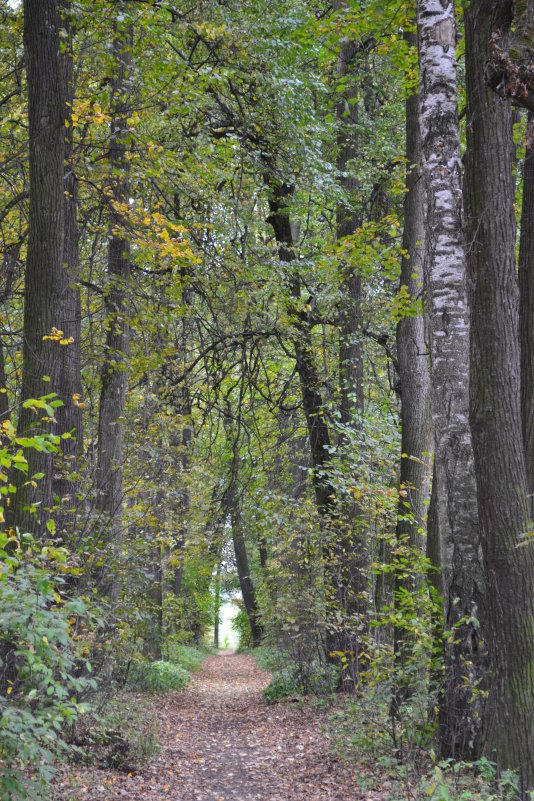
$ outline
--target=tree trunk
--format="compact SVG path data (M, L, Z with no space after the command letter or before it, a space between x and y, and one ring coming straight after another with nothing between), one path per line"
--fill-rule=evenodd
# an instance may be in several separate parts
M216 573L214 583L215 596L214 599L214 631L213 644L216 649L219 649L220 639L220 621L221 599L221 562L219 557L216 567Z
M81 303L79 287L75 283L79 273L79 251L77 217L77 182L72 161L73 139L73 128L70 124L65 133L65 154L64 211L63 268L70 282L64 287L60 300L59 316L65 339L72 342L67 346L59 349L60 368L58 394L63 403L56 413L58 433L69 433L71 437L61 440L61 456L55 458L53 486L53 493L58 499L58 507L55 513L55 520L58 532L63 536L74 529L78 503L77 494L79 482L78 477L78 459L83 450L81 356ZM69 110L74 100L73 56L70 49L64 52L65 78ZM65 13L62 26L72 35L69 15ZM66 46L66 41L62 39L62 51Z
M445 628L448 635L445 657L445 680L441 712L441 749L444 756L467 758L475 756L480 750L480 716L486 673L487 616L484 578L481 560L473 453L469 423L469 317L467 305L465 246L462 224L462 200L460 146L457 105L456 60L456 32L453 5L436 0L418 0L418 23L420 50L420 111L426 215L426 250L431 359L432 413L435 441L437 511L443 578Z
M361 654L367 650L365 642L367 631L369 598L368 557L360 528L344 500L340 498L330 477L332 458L332 442L328 425L325 418L320 379L314 356L312 338L312 322L307 311L293 309L292 320L295 333L293 344L302 397L302 404L306 418L312 466L312 477L318 511L323 529L326 597L328 607L326 649L336 663L343 655L346 668L343 678L344 689L352 691L358 682L362 661ZM269 222L275 233L280 261L290 263L295 259L293 234L287 205L292 193L291 187L274 183L267 177L271 190ZM300 296L299 279L293 279L290 288L296 302Z
M523 171L523 188L519 256L519 287L520 295L519 318L521 363L521 398L522 422L528 485L530 518L533 519L534 477L534 138L534 113L529 111L526 142L526 150Z
M469 283L472 321L471 340L471 397L470 416L473 435L481 532L488 593L492 679L488 701L486 754L502 768L520 769L522 785L521 798L525 798L534 785L534 550L525 538L530 529L527 505L527 480L522 433L518 309L519 303L515 259L514 185L512 171L513 148L510 119L510 104L498 98L486 85L485 69L489 56L490 39L497 31L504 46L511 21L511 2L472 1L466 11L467 122L466 201Z
M70 275L63 265L65 226L65 125L68 119L66 57L62 52L60 31L65 27L60 13L67 7L58 0L24 0L24 38L28 86L30 215L24 298L24 331L21 400L36 399L53 392L61 392L61 348L70 348L71 344L59 344L65 337L53 334L53 330L62 331L61 311L64 297L69 290ZM25 484L17 477L18 488L12 522L22 530L43 536L53 503L53 456L45 451L29 449L27 453L29 479L37 472L45 475L34 484ZM41 421L42 411L36 416L32 409L22 407L18 423L18 436L29 437L47 430L56 432L58 424L53 421Z
M337 236L338 241L353 234L362 223L355 209L355 192L359 186L355 175L356 161L359 155L358 128L358 88L355 84L354 60L359 48L355 41L343 39L336 63L336 77L340 79L349 76L348 88L339 95L336 104L336 116L338 123L337 146L338 150L337 157L338 180L346 195L336 209ZM340 400L340 420L343 426L356 424L355 415L363 411L363 363L361 302L362 298L361 279L354 264L341 263L339 267L342 279L342 296L340 312L339 361L341 395ZM347 0L334 0L333 11L338 12L347 7Z
M123 431L127 382L127 361L129 350L129 330L127 301L128 285L130 281L130 242L124 230L127 224L121 207L129 201L129 163L127 159L129 136L127 119L130 115L129 76L131 65L131 30L116 32L113 44L116 73L112 81L112 124L109 152L110 176L110 227L108 251L108 283L105 296L107 327L104 362L102 366L98 432L97 483L97 509L107 530L106 541L111 544L113 553L108 556L110 564L106 565L103 591L115 602L118 594L118 573L116 561L122 538L123 466Z
M255 590L250 571L245 538L244 529L239 499L237 493L235 459L230 483L225 495L225 504L229 515L238 576L244 604L250 625L253 647L257 647L261 644L262 632L262 627L260 623Z
M430 466L432 462L433 442L430 396L430 377L428 363L425 320L422 314L404 316L397 324L396 335L401 407L401 448L399 502L396 530L396 538L401 551L412 565L424 554L430 483ZM404 202L403 256L401 266L400 287L406 291L409 298L416 300L422 295L423 280L424 236L424 195L421 172L421 141L418 115L419 97L413 93L406 100L406 192ZM421 589L425 582L420 566L415 565L414 571L405 579L405 568L395 578L396 590L405 593L404 598L418 596L421 604ZM406 630L395 626L395 652L403 664L409 656L413 639ZM406 675L406 687L400 687L400 700L413 685L414 677ZM414 35L407 35L411 44L416 44Z

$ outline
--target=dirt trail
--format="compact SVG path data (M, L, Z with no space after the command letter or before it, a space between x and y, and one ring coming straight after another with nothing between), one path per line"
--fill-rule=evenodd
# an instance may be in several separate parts
M186 691L158 697L154 705L162 725L161 736L162 749L156 761L142 773L130 776L109 771L77 770L67 795L60 794L60 798L70 801L115 801L122 798L128 801L325 801L335 798L353 801L368 797L361 794L351 770L340 763L332 754L318 714L311 709L291 702L268 707L262 700L262 691L269 683L269 674L261 670L250 656L224 653L209 657Z

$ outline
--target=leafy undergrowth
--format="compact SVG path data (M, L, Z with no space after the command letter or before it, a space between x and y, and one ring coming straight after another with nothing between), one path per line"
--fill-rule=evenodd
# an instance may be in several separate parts
M169 638L165 648L165 660L178 666L191 673L196 672L200 670L204 661L211 650L207 649L202 650L176 642Z
M300 664L290 659L288 654L280 650L263 647L254 650L253 654L260 667L272 673L271 681L264 691L263 696L267 703L274 703L286 699L296 699L311 695L320 696L329 696L335 692L339 682L340 672L335 665L321 663L315 660L307 664Z
M376 685L367 689L358 697L340 697L329 717L329 728L336 753L342 761L357 767L358 785L362 792L371 792L389 785L392 789L383 797L385 801L515 801L519 797L517 776L506 770L498 777L493 763L483 757L474 763L438 760L433 747L435 743L435 726L428 718L428 696L414 697L410 704L405 704L394 724L389 714L391 691L390 686Z
M173 645L168 652L169 661L151 661L139 659L130 666L127 673L126 690L92 705L92 711L81 717L72 728L69 740L71 762L104 770L110 769L127 774L134 774L144 769L153 762L160 750L160 728L157 711L150 702L150 695L182 690L188 685L192 672L200 669L207 654L197 649L182 645Z
M190 677L190 673L185 669L168 661L156 661L154 662L140 662L132 665L129 671L127 685L133 689L148 693L161 693L174 690L181 690L189 683Z
M139 771L148 765L155 757L159 751L159 725L145 698L138 693L121 693L107 703L105 710L97 710L84 716L78 721L71 734L70 743L73 747L71 751L72 762L103 768L112 768L126 773Z

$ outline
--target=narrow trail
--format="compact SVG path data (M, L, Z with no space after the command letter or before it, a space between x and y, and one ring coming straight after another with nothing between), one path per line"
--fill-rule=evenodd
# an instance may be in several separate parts
M185 691L158 697L154 703L161 725L161 751L155 762L143 772L131 776L108 771L90 769L78 770L58 797L62 801L115 801L122 798L128 801L325 801L336 798L352 801L372 797L360 792L354 773L331 754L329 739L321 724L320 714L309 707L289 702L268 707L262 700L262 691L269 682L269 674L259 668L251 656L223 653L210 657Z

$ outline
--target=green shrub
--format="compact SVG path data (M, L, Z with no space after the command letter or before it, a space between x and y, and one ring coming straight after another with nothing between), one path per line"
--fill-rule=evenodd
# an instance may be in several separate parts
M170 662L190 672L196 672L200 669L207 654L196 648L184 645L176 641L172 638L168 638L165 647L165 653L166 661Z
M103 768L111 768L127 773L139 771L151 763L159 751L158 726L155 717L147 710L139 696L121 695L106 703L106 711L84 716L73 732L72 742L76 747L75 754L83 763Z
M131 666L128 677L128 685L133 688L150 693L161 693L173 690L181 690L188 684L190 677L188 671L179 666L167 661L157 661L155 662L141 662Z
M289 664L275 671L270 684L264 691L264 698L269 703L274 703L284 698L295 696L310 695L326 695L334 693L339 683L340 670L337 666L316 661L309 665Z
M63 732L65 724L73 722L83 708L78 702L79 693L95 685L93 681L79 677L80 657L73 636L74 627L80 616L86 613L81 600L67 600L60 595L65 579L51 571L49 559L53 556L56 562L67 562L66 552L62 549L34 549L31 537L26 538L27 548L23 551L16 539L0 534L0 660L0 796L3 801L19 801L26 798L39 799L46 796L46 788L53 772L52 762L57 752L64 747ZM90 670L90 665L86 663L85 670Z
M267 645L262 645L251 652L261 668L273 673L294 664L287 652L275 647L271 647Z
M264 699L269 703L274 703L285 698L302 695L302 686L299 684L297 672L294 668L288 667L274 673L270 683L263 693Z
M252 647L252 633L249 618L243 605L240 605L236 614L231 621L231 628L239 635L238 648L239 651Z

